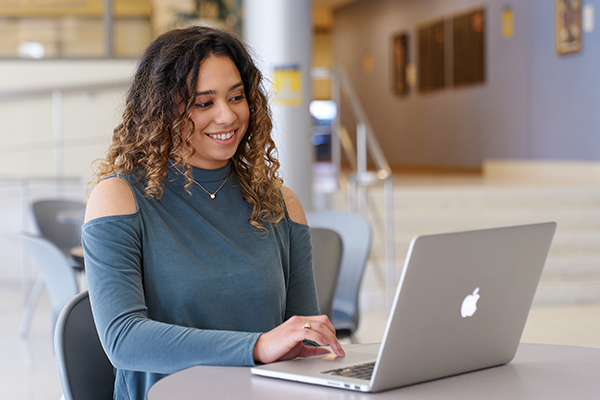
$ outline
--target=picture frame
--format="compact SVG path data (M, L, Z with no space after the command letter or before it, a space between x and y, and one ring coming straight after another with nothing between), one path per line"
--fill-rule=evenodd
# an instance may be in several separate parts
M408 92L407 71L408 57L408 44L409 38L407 33L401 33L393 36L393 52L392 57L393 61L392 74L392 85L394 94L399 95L406 95Z
M582 26L582 0L555 0L555 34L556 50L559 55L571 54L581 51L582 47L582 39L583 35Z

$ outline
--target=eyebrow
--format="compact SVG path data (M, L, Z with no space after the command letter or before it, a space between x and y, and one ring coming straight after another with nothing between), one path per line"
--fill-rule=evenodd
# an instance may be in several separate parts
M209 90L201 92L196 92L195 96L207 95L216 94L216 91L214 90ZM229 88L228 91L231 91L241 86L243 86L243 82L240 81Z

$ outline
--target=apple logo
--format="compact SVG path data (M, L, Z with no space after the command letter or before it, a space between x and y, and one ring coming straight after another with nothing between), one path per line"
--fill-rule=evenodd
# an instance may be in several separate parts
M467 295L464 299L462 303L461 310L461 314L463 318L471 317L475 313L477 309L477 303L480 297L478 293L480 289L477 287L472 294Z

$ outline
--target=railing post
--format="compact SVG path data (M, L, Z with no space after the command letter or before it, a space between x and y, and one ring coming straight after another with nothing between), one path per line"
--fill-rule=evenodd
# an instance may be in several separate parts
M54 169L55 175L58 181L64 177L64 135L63 116L64 118L63 109L63 92L59 89L54 89L52 92L53 127L53 135ZM62 182L56 186L57 190L57 196L63 196L65 191L64 182Z
M113 0L103 0L104 11L103 16L104 40L104 55L106 58L110 58L114 57L114 49L113 16Z
M340 79L339 75L335 70L330 74L331 86L331 96L337 107L337 112L332 124L332 134L330 135L331 141L331 159L335 169L336 177L341 171L341 143L339 130L340 128L340 112L341 98Z
M356 127L357 143L356 149L357 153L357 173L358 195L358 208L359 212L363 217L367 218L367 199L366 186L363 180L366 178L367 168L367 130L366 126L363 122L359 122Z
M391 310L395 292L396 281L395 274L394 245L394 224L393 201L393 183L392 176L390 175L384 179L384 196L385 218L385 238L386 242L385 249L386 277L386 300L388 314Z
M351 175L348 180L348 208L349 212L356 213L358 208L357 193L357 175Z
M23 303L26 304L31 291L31 280L32 276L31 259L25 247L23 245L22 259L21 282L22 288ZM20 179L21 187L21 197L22 219L22 231L27 231L28 227L28 218L30 206L30 192L29 181L25 179Z
M352 155L348 154L347 145L343 147L349 157L353 157L356 151L356 158L355 173L350 174L347 181L348 197L348 208L350 212L357 213L367 218L369 210L367 187L376 183L383 183L384 191L384 215L383 220L385 278L381 288L385 292L387 312L391 310L396 285L394 249L393 182L391 169L375 136L372 128L348 77L343 70L339 69L327 72L321 69L317 69L312 72L314 77L322 78L327 76L331 78L332 98L338 106L338 112L333 122L332 149L332 162L335 166L338 173L341 172L341 157L342 143L338 135L341 133L340 117L341 91L343 90L356 121L356 150L352 149ZM369 173L367 169L369 155L379 171L375 174ZM377 217L378 212L373 212Z

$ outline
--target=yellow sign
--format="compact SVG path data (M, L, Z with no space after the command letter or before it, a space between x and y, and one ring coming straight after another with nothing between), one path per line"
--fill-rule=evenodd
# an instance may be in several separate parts
M372 52L370 51L366 51L363 55L363 70L365 74L369 75L373 73L374 67L374 57Z
M502 10L502 35L506 38L511 38L514 33L514 13L511 8L507 7Z
M281 105L297 106L302 104L302 78L299 66L287 66L283 67L276 67L273 74L274 92L274 103Z

